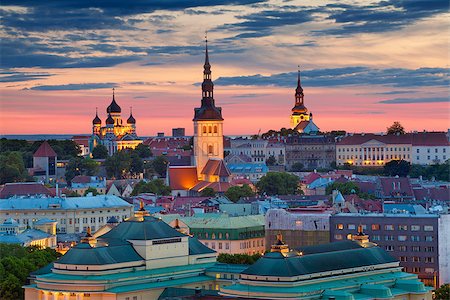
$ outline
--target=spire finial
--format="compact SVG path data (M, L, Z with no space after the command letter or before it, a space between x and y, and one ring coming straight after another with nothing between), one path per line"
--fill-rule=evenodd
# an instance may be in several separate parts
M300 65L298 65L298 86L302 85L301 84L300 73L301 72L300 69Z
M132 106L130 106L130 117L132 114Z
M96 107L96 116L98 116L98 107Z
M113 94L113 100L115 97L115 88L114 87L112 88Z
M209 61L208 46L207 31L205 31L205 66L209 66Z

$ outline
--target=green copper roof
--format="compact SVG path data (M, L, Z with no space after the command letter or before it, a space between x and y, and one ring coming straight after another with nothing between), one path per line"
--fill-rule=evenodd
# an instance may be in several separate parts
M294 249L296 250L303 253L303 255L320 253L329 252L340 251L345 250L362 248L362 246L358 243L354 241L346 240L348 241L342 241L324 244L309 246L304 246L296 248Z
M185 235L179 232L174 229L169 225L163 221L159 219L152 217L145 217L145 221L134 221L132 220L123 222L119 224L111 230L99 238L104 239L139 240L148 240L169 238L176 237L185 237Z
M217 252L213 250L201 243L198 239L190 237L189 238L188 240L189 244L189 255L194 255L211 253L215 253Z
M325 253L321 253L298 256L285 257L281 253L277 252L268 253L261 258L254 264L244 271L242 274L252 275L288 277L310 274L321 272L359 267L387 263L398 261L392 257L385 251L378 247L371 248L363 248L329 252Z
M72 248L56 262L60 264L81 265L101 265L114 264L135 261L142 261L143 259L134 249L130 243L124 241L118 244L118 242L112 245L97 247L92 247L86 243L81 243Z

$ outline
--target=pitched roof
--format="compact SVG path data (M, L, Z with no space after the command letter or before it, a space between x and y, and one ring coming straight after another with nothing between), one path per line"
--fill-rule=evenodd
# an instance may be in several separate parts
M403 177L380 177L379 180L381 187L383 195L385 196L392 195L390 196L400 195L412 197L414 197L414 194L410 182L409 178Z
M188 241L189 243L189 255L193 255L210 253L214 253L217 252L213 250L206 246L197 239L198 238L189 237Z
M0 190L0 198L8 198L14 196L40 195L55 196L55 192L52 191L41 183L29 182L31 183L6 183Z
M322 177L321 176L319 173L313 172L306 175L302 180L301 179L302 183L309 185L307 184L310 184L316 180Z
M366 134L355 134L344 137L337 145L356 145L363 144L371 140L375 140L387 144L410 144L416 146L449 146L449 141L445 133L446 132L423 132L419 133L408 133L400 135L378 135L370 133Z
M169 184L172 190L188 190L195 186L198 182L197 169L195 166L169 166L168 171L169 180Z
M47 141L44 141L36 151L33 155L33 157L56 157L57 155L56 153Z
M412 139L412 144L415 146L446 146L450 145L450 143L445 132L419 132L421 133L417 133L413 134Z
M90 183L91 181L91 176L83 175L78 175L74 177L71 182L74 183Z
M209 159L208 161L201 172L201 174L209 175L213 175L221 177L227 177L231 175L231 173L222 159Z

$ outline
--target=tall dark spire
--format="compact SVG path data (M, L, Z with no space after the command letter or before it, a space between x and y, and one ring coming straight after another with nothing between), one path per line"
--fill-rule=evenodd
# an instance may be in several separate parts
M113 91L112 100L111 104L107 107L107 113L121 113L121 108L117 103L115 100L115 88L113 88L112 91Z
M221 113L221 108L215 107L215 101L213 97L213 93L214 85L211 79L211 66L209 61L208 44L206 33L205 34L205 58L203 74L202 93L201 108L195 108L194 120L223 120Z
M98 109L96 106L96 114L94 119L93 120L93 124L101 124L101 120L98 116Z
M307 112L307 108L304 105L304 98L303 89L301 85L301 77L300 66L298 66L298 73L297 86L295 92L295 104L293 108L292 107L292 111L294 114L305 113Z

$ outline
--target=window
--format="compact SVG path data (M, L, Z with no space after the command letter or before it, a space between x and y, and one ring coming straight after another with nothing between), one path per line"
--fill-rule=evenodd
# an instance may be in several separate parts
M229 243L227 243L229 242L225 243L225 249L228 250L229 250Z
M394 251L394 246L392 245L387 245L386 247L385 245L386 251Z
M371 227L373 231L380 230L380 225L378 224L372 224Z
M203 133L207 133L207 131L206 126L203 126Z
M380 235L373 235L372 238L373 241L380 241L381 239Z
M420 225L411 225L411 231L419 231L420 229Z
M420 236L411 236L411 241L416 242L420 241Z
M414 256L412 258L413 263L414 262L420 262L420 257Z
M214 126L214 133L218 133L218 131L217 126Z
M398 225L398 229L401 231L405 231L408 230L408 226L406 225Z
M405 256L400 256L399 259L399 261L403 262L407 262L407 257Z
M399 235L398 237L398 241L406 241L407 240L407 236L403 235Z
M408 251L407 250L407 246L401 245L399 247L399 251L404 252Z
M389 230L390 231L394 230L394 226L392 225L385 225L385 230Z
M434 269L432 268L425 268L425 273L434 273Z
M433 241L433 236L425 236L425 241L429 242Z
M218 249L222 249L222 244L220 241L218 244Z
M425 225L423 230L426 231L433 231L434 229L432 225Z
M411 248L412 252L420 252L420 246L412 246L412 250Z
M211 248L214 249L215 249L215 242L212 242L211 244Z
M335 234L335 236L334 236L336 240L342 240L343 238L341 234Z
M343 224L337 224L336 227L336 229L341 230L343 230L344 226Z
M425 263L434 263L434 258L432 257L425 257L424 259Z
M213 154L213 147L214 146L210 145L208 147L208 154L211 155Z
M412 270L413 273L420 273L420 268L418 267L413 267Z
M420 153L420 150L418 149L416 149L417 153Z
M386 235L385 237L385 241L394 241L394 236L392 235Z
M434 252L434 247L432 246L427 246L424 248L424 252Z

